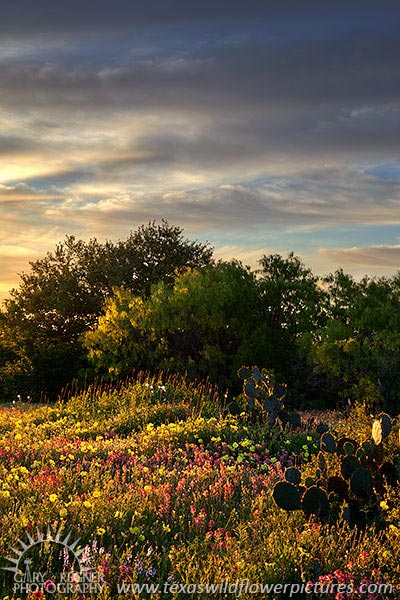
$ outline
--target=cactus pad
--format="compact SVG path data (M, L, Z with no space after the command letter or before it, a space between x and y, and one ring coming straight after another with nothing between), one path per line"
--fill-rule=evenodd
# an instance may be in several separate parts
M360 468L353 472L350 481L350 488L351 492L360 498L365 499L372 495L373 491L373 479L370 470L366 468Z
M281 385L277 385L276 387L275 385L274 392L275 396L279 399L284 397L287 391L285 387Z
M360 468L360 463L356 457L351 455L349 455L342 458L341 463L341 473L344 479L350 479L352 475L356 470Z
M320 443L321 450L330 453L334 453L336 450L336 442L334 437L329 433L324 433L321 438Z
M300 470L295 467L290 467L286 469L285 474L285 479L289 482L295 485L299 484L301 480L301 474Z
M227 410L229 414L236 416L240 415L241 411L241 409L237 402L233 401L227 405Z
M321 435L327 432L329 428L327 424L320 422L316 427L316 433L319 435Z
M382 414L378 415L378 419L381 424L382 432L382 436L384 439L389 436L390 433L392 429L392 422L390 416L385 413L380 413Z
M346 437L343 437L337 440L337 452L339 455L354 454L358 446L357 442L354 439Z
M372 444L371 450L368 457L370 462L371 462L372 466L377 466L375 465L383 464L382 463L384 459L384 451L383 444L381 443L379 444Z
M383 437L383 431L382 426L380 421L376 420L375 420L372 426L372 438L374 442L377 446L381 444Z
M256 396L256 390L255 385L253 381L247 381L244 386L244 393L249 397L255 398Z
M329 501L325 491L315 486L308 488L302 499L301 504L303 509L306 514L313 514L317 515L322 516L326 515L329 511Z
M321 450L318 454L318 465L321 472L324 476L326 476L327 470L327 465L325 457L323 452Z
M299 414L295 412L292 412L288 414L287 418L287 422L293 430L301 427L301 419Z
M241 367L238 371L237 373L239 378L245 380L250 378L251 376L251 372L249 368L247 367Z
M394 486L399 482L399 478L400 474L398 471L398 469L393 462L389 461L385 461L381 466L379 470L380 475L384 478L389 485Z
M301 501L299 492L297 488L291 483L282 481L277 483L274 488L273 493L273 497L277 505L282 509L289 511L297 510L301 509Z
M254 366L256 367L253 367L252 374L253 379L258 382L259 381L261 381L262 376L260 371L258 367Z

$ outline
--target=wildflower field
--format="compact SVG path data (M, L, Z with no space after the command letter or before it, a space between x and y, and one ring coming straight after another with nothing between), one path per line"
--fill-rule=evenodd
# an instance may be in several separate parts
M383 442L385 455L370 493L353 494L355 487L339 485L337 471L362 459L346 447L342 457L322 439L328 429L334 440L349 439L359 448L370 437L374 418L358 407L348 414L302 415L299 427L269 425L260 415L255 418L244 408L237 416L224 412L226 402L208 385L187 385L183 380L142 377L113 389L91 388L53 406L3 405L0 409L0 566L10 568L0 571L0 598L195 598L236 597L189 590L192 583L217 584L247 580L251 584L299 584L293 598L397 598L396 584L400 584L400 508L398 503L399 433L395 420ZM299 471L302 479L298 491L320 488L329 493L329 508L306 509L306 505L281 508L275 492L278 483L294 487ZM28 564L24 552L47 575L45 580L27 595L15 589L15 580L21 581L21 568ZM81 590L77 573L79 565L103 583L95 592ZM78 539L75 549L81 563L77 564L67 545L53 543L48 531L62 540L70 533L70 544ZM56 590L54 573L62 571L70 583L67 593ZM249 585L240 598L275 598L274 593L255 592ZM157 584L161 587L134 592L135 584ZM331 585L332 592L320 594L322 588ZM287 598L289 594L277 593L276 597ZM348 507L356 517L348 517Z

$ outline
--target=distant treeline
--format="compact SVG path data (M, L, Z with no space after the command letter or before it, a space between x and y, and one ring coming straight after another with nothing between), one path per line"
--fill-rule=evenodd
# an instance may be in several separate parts
M262 256L255 272L238 261L214 261L211 246L184 238L182 229L162 221L142 225L124 241L100 243L95 239L85 242L70 235L43 258L31 263L29 273L22 274L19 288L12 291L0 315L0 397L4 402L29 395L34 401L44 397L55 399L62 388L73 380L80 382L101 376L106 379L125 377L135 369L184 373L191 379L208 378L219 386L222 393L228 388L234 393L239 393L238 367L255 364L274 372L275 378L288 384L292 404L298 406L335 407L338 402L358 401L394 412L400 412L400 272L390 278L366 278L356 281L340 269L325 278L318 278L294 254Z

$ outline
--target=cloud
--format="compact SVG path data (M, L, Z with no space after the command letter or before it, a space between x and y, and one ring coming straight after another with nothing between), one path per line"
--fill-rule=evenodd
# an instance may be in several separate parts
M400 244L396 245L378 245L366 247L358 247L331 249L322 248L317 252L322 258L327 259L339 265L352 268L361 268L366 270L373 269L383 269L394 270L392 269L400 270Z
M81 33L83 29L88 32L131 29L180 23L193 24L217 21L219 25L225 20L262 18L272 25L281 22L288 24L288 15L296 15L295 23L297 28L311 22L314 27L316 22L333 26L339 21L338 16L344 14L348 22L357 24L375 22L382 18L382 12L388 14L392 22L398 21L397 4L392 0L381 0L378 6L373 0L363 0L361 15L359 5L349 3L344 0L337 0L334 5L313 0L303 0L300 11L297 0L282 0L278 3L249 0L245 3L240 0L223 1L219 0L206 0L196 3L190 3L185 0L171 0L167 3L163 0L149 0L145 2L132 2L128 0L114 0L111 6L108 0L72 0L55 3L51 0L38 0L33 6L30 0L3 1L0 25L0 33L4 36L21 36L72 33Z
M228 261L234 259L241 261L244 265L248 265L253 269L258 269L260 265L258 263L262 256L270 254L272 250L268 250L264 247L253 249L248 248L238 245L232 244L230 245L226 245L220 246L215 249L214 256L217 259Z
M257 15L275 12L261 5L257 0L248 0L246 5L236 0L231 0L228 5L224 2L216 2L209 0L204 0L200 3L189 4L183 0L172 0L167 4L162 0L151 0L145 3L134 3L128 0L114 0L112 7L107 0L71 0L54 4L51 0L39 0L33 8L30 0L17 0L13 2L6 2L2 9L2 17L0 31L6 35L16 35L41 34L49 32L63 32L87 30L92 31L97 29L101 31L154 24L199 20L222 17L239 17L248 15L249 10L254 10Z
M48 190L37 190L23 183L21 183L14 186L10 186L0 185L0 204L7 202L24 202L34 200L49 200L54 198L54 194Z
M364 34L354 30L346 34L322 36L316 39L297 40L290 37L279 41L249 37L239 43L225 35L220 42L205 46L193 42L177 51L168 47L162 52L156 48L145 57L135 57L135 52L117 47L113 50L120 53L117 61L110 59L110 55L102 57L99 49L96 60L91 56L85 57L85 48L78 44L74 62L61 53L55 60L53 51L46 55L19 57L0 63L0 75L2 82L0 100L5 107L27 107L26 97L31 108L48 108L52 113L125 109L202 112L206 109L222 113L232 110L263 110L276 108L297 111L305 107L319 107L322 103L329 107L353 108L398 102L400 87L398 77L400 54L400 41L397 28ZM110 42L110 53L112 57L113 47Z
M45 55L34 60L24 57L0 64L0 104L5 112L13 114L11 130L0 138L0 154L19 164L35 163L29 173L12 172L0 178L3 183L34 182L33 177L42 176L43 165L52 163L54 173L61 172L61 182L49 177L48 185L68 185L72 181L93 180L98 186L108 180L119 181L122 189L133 179L147 187L151 181L164 181L164 191L177 189L176 174L186 173L182 188L190 177L198 184L213 186L226 182L241 183L250 177L279 174L329 164L389 159L400 152L400 122L399 85L400 36L382 34L370 37L349 35L339 40L325 38L294 43L290 38L280 45L267 40L229 41L203 48L189 47L185 53L153 55L145 59L121 58L121 64L111 64L107 56L100 65L78 55L75 61Z
M40 146L37 141L31 140L28 136L8 135L0 135L0 156L23 155L29 154L36 152Z
M7 261L19 244L33 256L44 253L68 233L115 239L153 218L165 218L204 238L210 234L223 257L235 252L251 261L260 247L274 251L272 236L280 248L293 249L327 265L336 256L317 252L321 236L342 233L337 243L331 238L325 245L346 246L343 237L368 228L371 238L359 244L371 248L400 220L400 78L400 12L396 3L365 0L362 7L340 0L334 4L312 1L250 2L197 2L150 0L146 2L88 0L63 2L8 0L1 5L0 32L0 201L1 209L0 240L7 249ZM15 273L22 257L15 252ZM380 226L380 238L370 232Z
M248 228L252 230L279 228L288 234L298 231L316 231L338 226L347 227L367 225L391 225L400 224L400 181L391 181L349 169L326 168L314 171L304 171L263 180L249 181L245 184L233 184L227 183L208 188L197 187L169 192L129 190L102 196L96 188L83 188L82 194L75 187L75 195L44 208L43 216L47 222L59 223L66 222L84 229L89 226L102 231L113 226L117 231L131 222L139 224L153 218L166 218L192 230L228 230L232 228ZM178 177L182 182L185 174L181 173Z

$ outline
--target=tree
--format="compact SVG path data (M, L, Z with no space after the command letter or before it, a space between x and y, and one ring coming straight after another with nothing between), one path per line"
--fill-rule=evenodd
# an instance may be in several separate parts
M264 325L258 321L258 287L254 274L235 261L209 265L201 269L189 270L178 276L172 286L162 282L153 287L150 297L144 300L122 290L117 290L114 299L108 301L105 314L99 318L98 327L85 335L85 343L91 358L101 372L105 369L110 373L126 373L135 368L168 369L178 373L187 372L191 378L208 377L222 387L235 385L237 368L245 363L257 361L263 363L258 342L261 337L260 330Z
M262 317L267 323L273 351L270 355L270 363L265 366L272 368L287 382L294 393L300 393L304 397L314 393L319 384L307 362L301 347L301 340L304 335L318 327L322 326L326 319L326 314L324 308L326 297L318 277L314 275L294 253L290 253L287 257L277 254L262 257L259 261L261 268L258 272L259 280Z
M83 339L83 345L88 352L88 356L97 373L105 377L109 375L121 376L130 374L135 369L148 369L153 367L152 351L155 351L155 347L144 324L146 311L145 306L146 300L123 288L114 288L114 295L106 300L104 312L98 319L97 326L85 333Z
M318 328L303 340L308 359L315 372L325 376L327 386L336 397L364 402L371 411L380 408L395 412L399 411L400 377L398 370L400 358L400 295L399 274L393 278L373 278L365 277L359 282L339 269L333 275L329 275L325 280L329 301L327 305L327 321L323 328Z
M207 244L189 240L183 237L181 228L169 225L166 221L162 221L161 225L152 222L147 225L139 227L137 231L131 234L126 241L117 243L111 258L118 264L118 277L113 280L112 287L121 286L137 295L146 296L150 295L151 287L161 281L171 285L177 274L184 272L188 267L194 269L200 268L212 262L213 249Z
M324 297L324 293L320 283L319 277L315 276L292 251L286 258L277 254L262 257L259 262L262 268L258 271L261 290L264 301L266 316L271 326L288 332L294 339L306 330L310 330L316 327L323 318L322 302Z
M9 373L13 364L24 363L25 383L31 392L45 390L53 394L80 372L87 364L81 343L81 335L94 325L103 308L105 300L112 295L114 287L123 285L137 296L149 295L151 285L161 280L171 283L176 275L189 267L195 268L204 266L212 261L212 249L206 244L184 238L181 229L162 220L161 225L151 221L147 226L142 225L124 241L99 243L95 238L87 242L69 236L43 258L30 263L31 272L22 274L20 288L12 290L0 320L0 341L5 348L16 356L15 360L0 361L0 377L5 368Z

